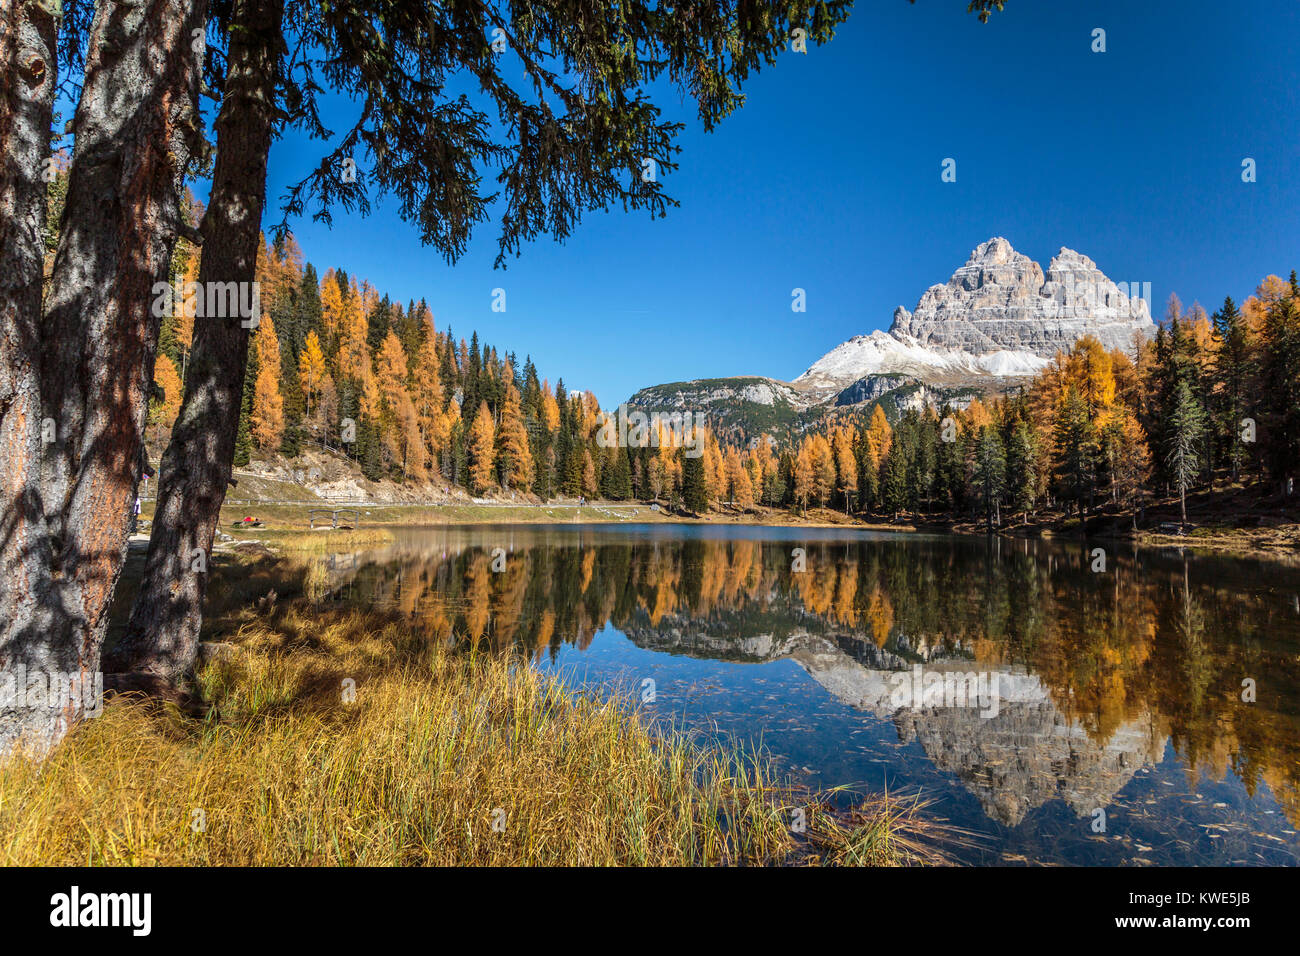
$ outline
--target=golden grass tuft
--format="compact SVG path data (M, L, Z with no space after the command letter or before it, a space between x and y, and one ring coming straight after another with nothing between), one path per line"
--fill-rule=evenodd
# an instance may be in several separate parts
M242 539L257 540L275 550L290 553L330 553L371 548L392 543L395 539L391 530L381 527L344 528L340 529L324 528L311 529L304 526L263 529L237 529L232 536L237 542Z
M679 735L653 733L620 701L573 693L519 661L430 643L410 624L361 612L290 606L242 624L230 652L201 669L196 678L201 717L149 701L118 699L73 732L43 764L17 758L0 767L0 863L7 865L628 865L771 864L810 862L892 864L929 859L906 834L925 825L887 803L847 824L814 807L807 839L790 833L792 793L775 784L762 761L734 750L700 746Z

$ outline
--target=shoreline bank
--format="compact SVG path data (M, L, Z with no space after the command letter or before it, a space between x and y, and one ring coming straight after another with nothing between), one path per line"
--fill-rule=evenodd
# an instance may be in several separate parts
M693 515L653 509L649 504L595 501L581 506L569 502L545 504L487 503L416 504L379 502L337 506L361 515L353 536L377 529L494 524L664 524L826 529L971 537L988 535L980 520L949 521L918 515L895 521L863 520L826 509L815 509L801 516L778 508ZM1147 548L1175 548L1280 560L1300 560L1300 523L1277 521L1255 528L1210 523L1192 527L1182 535L1147 529L1132 530L1125 515L1104 514L1089 518L1089 533L1081 536L1077 520L1054 516L1028 524L1005 524L991 532L1001 539L1107 542ZM328 535L331 528L309 528L309 512L315 510L319 520L330 521L331 504L291 504L269 500L261 503L237 502L223 508L217 543L229 546L242 540L281 539L299 535ZM262 522L258 527L237 526L247 516ZM147 539L147 523L133 539L136 544ZM146 502L141 514L146 521L152 516L152 502ZM350 515L341 517L341 522L353 520Z

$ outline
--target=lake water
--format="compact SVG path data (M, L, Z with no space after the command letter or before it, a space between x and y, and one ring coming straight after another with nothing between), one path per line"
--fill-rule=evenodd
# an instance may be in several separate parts
M580 687L628 691L647 717L761 745L784 772L815 789L847 784L862 792L918 792L936 801L930 812L979 834L979 845L955 854L971 863L1162 864L1297 864L1300 852L1300 570L1274 562L1107 545L1104 570L1093 571L1100 542L1074 543L732 526L532 525L407 529L392 546L324 558L324 599L385 607L421 620L432 633L525 652L534 665Z

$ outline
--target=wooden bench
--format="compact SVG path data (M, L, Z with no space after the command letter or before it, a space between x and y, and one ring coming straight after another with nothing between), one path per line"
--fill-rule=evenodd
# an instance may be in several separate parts
M309 509L309 527L314 530L318 514L323 523L324 515L329 515L331 520L331 529L338 529L340 516L349 514L353 516L353 528L358 527L360 520L360 512L355 509Z

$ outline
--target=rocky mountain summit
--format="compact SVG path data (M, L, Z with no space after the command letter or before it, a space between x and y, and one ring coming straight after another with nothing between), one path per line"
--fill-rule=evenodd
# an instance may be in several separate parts
M1135 335L1155 336L1148 303L1127 282L1121 287L1104 275L1090 258L1064 247L1051 261L1046 272L1032 259L1016 251L1005 238L995 237L978 246L945 284L931 286L921 297L912 313L899 305L889 331L855 337L831 350L793 382L812 387L847 386L867 376L904 374L929 383L985 377L1031 376L1059 350L1067 349L1080 338L1091 333L1109 348L1132 349Z
M947 403L960 408L982 392L1003 391L1037 373L1059 350L1066 350L1086 334L1096 336L1106 348L1132 351L1137 335L1153 338L1156 330L1149 311L1149 285L1112 281L1086 256L1064 247L1052 258L1046 271L1000 236L978 245L947 282L927 288L912 312L899 305L889 330L856 336L830 350L791 383L755 376L676 383L641 389L628 403L649 410L656 408L694 409L727 430L750 436L763 433L789 437L822 416L828 406L849 406L884 401L887 411Z

